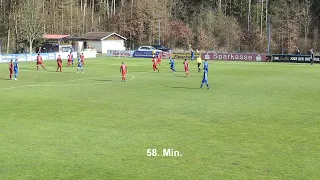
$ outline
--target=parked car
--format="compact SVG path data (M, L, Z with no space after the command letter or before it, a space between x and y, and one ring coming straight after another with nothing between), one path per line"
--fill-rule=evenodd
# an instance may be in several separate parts
M166 52L173 50L170 48L169 48L159 45L154 45L151 47L155 47L153 48Z
M163 51L153 48L155 47L149 46L142 46L138 48L137 51L151 51L155 50L157 52L161 52Z

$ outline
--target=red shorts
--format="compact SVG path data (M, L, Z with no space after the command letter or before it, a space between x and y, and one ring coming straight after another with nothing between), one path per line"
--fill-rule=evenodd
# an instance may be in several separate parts
M188 72L188 68L185 68L185 72Z
M153 64L153 68L157 68L157 64Z
M13 70L9 69L11 70L9 70L10 74L13 74Z
M122 76L125 76L126 75L126 71L122 71Z
M37 65L42 65L44 63L41 61L37 61Z
M60 63L58 63L58 67L62 67L62 64Z

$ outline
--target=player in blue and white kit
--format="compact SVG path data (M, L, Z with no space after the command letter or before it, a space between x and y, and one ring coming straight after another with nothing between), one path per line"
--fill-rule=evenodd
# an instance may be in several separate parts
M193 61L195 57L194 51L191 47L191 61Z
M174 60L170 57L170 64L169 62L170 66L170 69L174 72L176 72L175 68L175 64Z
M72 56L72 67L74 67L74 58ZM78 58L79 58L79 57L78 56Z
M208 72L205 68L204 70L204 74L202 78L202 82L200 87L201 89L204 83L206 84L208 89L209 89L208 78Z
M208 73L209 64L208 63L206 59L203 65L204 71L205 69Z
M78 72L80 68L83 74L84 72L82 65L81 59L79 55L78 58L77 56L78 62L77 73L80 73Z
M14 80L17 80L17 78L19 70L18 59L16 59L14 63Z

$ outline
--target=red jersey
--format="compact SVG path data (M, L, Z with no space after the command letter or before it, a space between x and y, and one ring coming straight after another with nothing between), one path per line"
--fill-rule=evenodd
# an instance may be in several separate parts
M81 61L84 61L84 55L80 55Z
M9 70L12 71L13 69L13 63L11 61L9 64Z
M184 67L186 70L189 66L187 61L185 61L184 63Z
M37 57L37 61L40 62L42 62L42 58L39 54Z
M68 60L73 60L73 54L69 54L68 56Z
M62 63L62 61L61 57L58 57L57 59L57 63L60 64Z
M120 67L121 72L126 72L127 70L127 66L124 64L123 63Z
M156 65L158 60L155 58L152 59L153 64L155 64Z

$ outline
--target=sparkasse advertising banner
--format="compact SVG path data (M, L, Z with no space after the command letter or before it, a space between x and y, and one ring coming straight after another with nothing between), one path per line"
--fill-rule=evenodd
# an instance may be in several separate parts
M267 60L267 56L266 55L256 54L252 54L234 53L202 53L201 56L202 59L211 60L218 60L235 61L265 61Z

